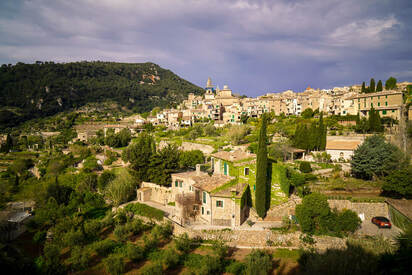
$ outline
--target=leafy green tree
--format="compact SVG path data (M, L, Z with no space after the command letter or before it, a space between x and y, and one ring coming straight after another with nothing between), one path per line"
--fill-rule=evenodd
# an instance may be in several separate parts
M99 190L104 190L104 189L108 184L109 183L113 180L114 180L116 176L115 176L114 172L113 172L109 170L104 170L102 174L99 176L97 184Z
M161 185L169 185L171 182L171 174L177 172L179 165L180 152L177 146L173 144L174 145L170 144L163 148L151 157L148 172L149 177L149 181L154 182Z
M119 142L118 147L124 147L128 145L131 140L131 133L129 129L125 128L124 128L117 134Z
M379 80L376 87L376 92L381 92L383 89L382 81L380 80Z
M112 201L114 205L118 206L122 203L127 202L134 194L135 189L136 185L135 181L132 177L127 170L122 170L116 177L116 178L107 185L105 191L105 195Z
M152 136L145 133L143 133L138 136L137 140L129 145L123 152L122 156L123 160L130 163L130 167L133 171L139 181L149 181L150 176L148 173L149 165L149 161L156 155L156 151L155 142Z
M388 194L392 196L399 197L412 198L412 167L410 166L399 170L393 170L385 179L385 181L382 187L383 191Z
M302 117L306 119L312 118L314 114L313 110L310 108L306 108L301 114Z
M392 171L405 167L407 161L404 155L399 148L385 141L384 137L379 135L375 135L365 139L365 141L354 152L351 162L352 173L354 177L368 180L373 178L373 176L386 176Z
M179 158L179 166L182 168L193 168L197 165L195 164L200 164L204 163L204 155L202 151L198 150L193 150L189 151L184 151L180 153Z
M266 202L267 198L267 192L270 192L270 190L267 190L267 167L268 163L267 156L267 142L266 129L267 123L266 114L263 114L261 121L261 125L259 133L259 141L257 157L256 182L256 190L255 197L256 211L260 217L265 217L267 208Z
M396 89L397 85L397 79L393 77L390 77L385 83L385 90L389 90Z
M371 78L369 87L370 93L374 93L375 91L375 82L374 78Z
M317 193L313 193L304 197L301 204L297 205L295 210L297 219L300 225L303 232L312 234L316 232L319 228L322 220L327 219L331 211L325 195Z

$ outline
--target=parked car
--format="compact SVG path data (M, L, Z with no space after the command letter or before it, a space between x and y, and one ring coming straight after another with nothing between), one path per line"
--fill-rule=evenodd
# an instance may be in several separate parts
M389 220L390 219L388 219L384 217L377 216L372 218L371 222L376 225L380 228L391 228L391 224Z

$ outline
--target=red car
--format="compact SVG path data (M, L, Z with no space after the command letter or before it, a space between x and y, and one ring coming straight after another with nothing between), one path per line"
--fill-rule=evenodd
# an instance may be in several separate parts
M378 216L379 217L373 217L371 221L372 223L376 225L380 228L389 228L389 229L391 228L391 224L390 222L387 218Z

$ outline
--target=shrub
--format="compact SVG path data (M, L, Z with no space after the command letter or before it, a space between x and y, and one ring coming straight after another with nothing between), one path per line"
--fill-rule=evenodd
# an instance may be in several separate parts
M248 275L264 275L269 274L273 267L272 259L272 255L265 251L261 250L253 250L246 258L246 263L245 274Z
M186 261L184 262L184 266L188 267L190 271L198 275L218 274L222 273L223 269L222 266L222 262L216 257L211 256L207 255L206 256L202 256L198 254L189 254Z
M156 238L152 236L148 236L146 235L144 236L143 237L144 245L144 249L145 253L149 252L153 250L157 247L159 243L159 239Z
M156 263L152 263L142 268L142 269L140 273L142 275L161 275L165 274L163 272L162 264L159 262L154 262Z
M90 251L90 250L83 247L76 246L74 247L73 247L71 251L71 255L69 259L69 261L73 270L77 270L77 271L86 269L88 266L91 258Z
M344 210L338 214L337 219L337 224L339 224L339 228L341 231L348 232L353 232L357 230L360 226L361 225L361 221L356 212L349 210Z
M125 208L125 210L132 212L137 215L139 215L155 219L160 221L163 220L164 214L164 212L160 210L141 203L136 203L132 204L128 204Z
M138 219L134 219L134 220L126 224L126 230L135 235L136 235L140 233L146 229L148 227L141 221L143 220Z
M236 261L232 261L227 267L226 265L225 272L228 273L234 274L236 275L240 275L244 274L244 273L246 266L244 263Z
M126 241L130 236L131 235L126 226L127 225L117 225L114 230L113 232L117 240L122 241Z
M125 251L126 257L133 261L138 261L143 259L144 255L144 250L142 247L131 244L127 244L125 248Z
M229 248L225 243L225 242L218 240L217 240L212 243L212 248L216 256L220 259L222 259L228 256Z
M114 254L112 254L103 260L103 261L106 271L112 275L119 275L123 273L125 268L125 263L124 263L122 255Z
M158 251L153 253L149 256L150 260L154 261L155 262L160 262L166 269L171 268L177 266L180 260L180 257L176 250L172 248L167 248L169 249Z
M184 254L188 254L194 248L194 244L193 240L189 238L187 233L185 233L175 238L175 240L174 241L176 249Z
M308 173L312 172L311 164L310 163L306 161L302 161L301 163L300 161L299 170L304 173Z
M167 239L172 235L173 231L173 227L171 223L169 222L162 225L155 225L151 232L154 238L163 239Z
M118 245L116 242L110 239L106 239L99 241L92 244L91 247L99 256L106 256L111 253L113 252L113 251Z

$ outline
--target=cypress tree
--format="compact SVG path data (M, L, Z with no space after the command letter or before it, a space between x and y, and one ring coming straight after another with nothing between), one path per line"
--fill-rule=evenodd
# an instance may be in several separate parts
M375 123L374 127L376 132L383 132L383 128L381 118L379 114L379 112L380 111L376 110L375 117Z
M380 79L377 84L376 91L377 92L379 92L383 90L382 82Z
M270 192L270 190L267 190L267 146L266 127L267 121L266 114L263 114L261 124L259 135L258 146L257 158L256 181L255 203L256 209L258 215L263 218L266 214L266 208L267 192Z
M318 146L319 150L325 150L326 146L326 135L327 129L325 125L324 126L323 117L323 111L320 116L319 123L319 127L318 134L319 132Z
M366 93L365 82L362 83L361 93Z
M375 82L374 78L371 78L370 83L369 89L370 93L374 93L375 91Z

